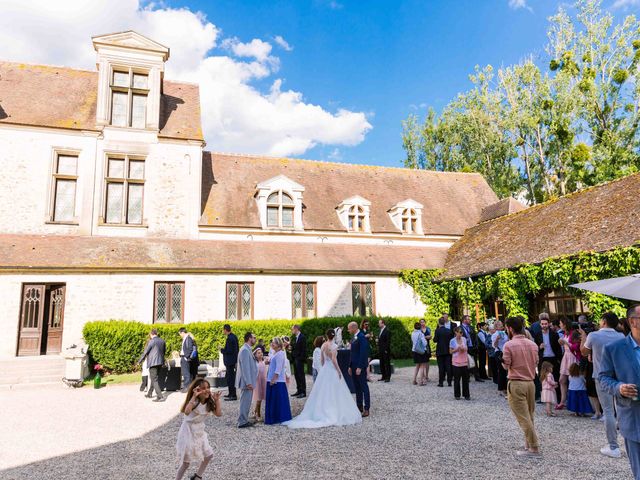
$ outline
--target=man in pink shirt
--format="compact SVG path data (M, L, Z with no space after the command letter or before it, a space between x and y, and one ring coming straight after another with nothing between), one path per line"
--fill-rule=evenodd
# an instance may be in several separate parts
M508 385L507 389L509 405L525 436L525 448L517 450L517 455L521 457L540 457L538 438L534 427L535 405L535 388L534 381L536 374L536 367L538 363L538 348L534 342L528 339L524 334L524 317L509 317L506 322L507 329L510 340L505 344L503 351L503 364L508 373Z

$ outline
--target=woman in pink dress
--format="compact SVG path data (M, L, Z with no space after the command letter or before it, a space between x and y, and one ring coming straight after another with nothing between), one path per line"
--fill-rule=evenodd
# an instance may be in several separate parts
M253 352L258 365L258 373L255 387L253 393L253 400L255 403L255 408L254 413L257 421L261 421L261 403L266 397L266 386L267 368L264 359L264 354L262 349L258 348Z
M579 362L581 357L580 348L580 334L576 331L572 331L570 320L563 318L560 322L564 335L560 338L559 343L563 348L564 352L560 367L560 377L559 379L561 395L560 403L556 406L556 410L561 410L565 408L567 397L569 378L569 369L572 364Z

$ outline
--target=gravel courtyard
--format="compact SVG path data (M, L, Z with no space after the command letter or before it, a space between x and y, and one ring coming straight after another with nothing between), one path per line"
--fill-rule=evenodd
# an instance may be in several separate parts
M222 418L208 421L208 433L217 455L204 478L228 479L258 477L278 478L405 479L421 478L512 479L631 479L627 457L617 460L602 457L597 451L605 444L604 423L562 414L556 418L546 418L539 407L537 425L544 452L544 460L519 460L513 451L522 444L522 436L509 411L505 400L498 396L492 383L471 383L472 402L454 401L451 388L436 388L435 382L421 388L410 384L411 368L399 369L390 384L372 382L372 415L361 426L315 430L291 431L284 427L259 426L243 430L234 429L238 402L224 402ZM55 387L0 392L0 479L171 479L175 474L174 442L181 420L177 412L185 395L176 392L164 403L157 404L143 398L136 385L112 386L97 390L87 387L77 390ZM293 400L294 414L301 410L304 401Z

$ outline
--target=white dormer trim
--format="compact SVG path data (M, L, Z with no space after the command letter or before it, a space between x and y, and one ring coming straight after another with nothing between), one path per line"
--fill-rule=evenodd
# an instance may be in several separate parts
M408 199L398 203L388 211L388 213L393 223L403 234L414 235L423 235L422 216L423 205L416 201L411 199Z
M165 62L169 57L169 48L133 31L122 32L92 37L93 45L97 53L97 66L99 74L96 113L96 124L105 126L110 124L111 114L111 84L114 71L131 71L148 75L148 93L146 107L146 129L158 130L160 117L160 98L162 90L162 80Z
M302 215L303 204L302 203L304 187L296 182L281 174L268 180L259 183L256 187L256 193L255 197L259 213L260 222L263 229L276 230L296 230L300 231L304 230ZM267 215L267 200L272 193L281 192L289 196L293 201L293 227L268 226Z
M347 231L358 233L371 233L370 218L370 212L371 202L363 197L357 195L346 199L337 206L336 211L340 221ZM356 227L350 227L349 222L349 217L355 213L354 210L361 212L364 216L363 228L361 230Z

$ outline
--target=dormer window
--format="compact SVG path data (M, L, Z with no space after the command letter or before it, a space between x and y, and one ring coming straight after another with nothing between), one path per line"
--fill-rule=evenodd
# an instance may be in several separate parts
M302 201L302 195L305 188L282 174L266 181L262 182L257 185L256 200L261 224L263 229L274 229L303 230L302 215L303 206Z
M267 227L293 228L294 224L294 212L295 204L292 197L282 191L271 193L267 200Z
M397 204L392 208L388 212L393 223L403 234L414 235L423 235L422 220L422 213L423 205L413 200L409 199Z
M144 73L137 73L130 68L126 70L113 70L111 86L111 125L123 127L130 127L142 129L146 127L147 103L149 92L148 74Z
M336 210L342 224L349 232L364 233L368 233L371 231L369 217L371 203L367 200L359 196L355 196L345 200L338 206Z

